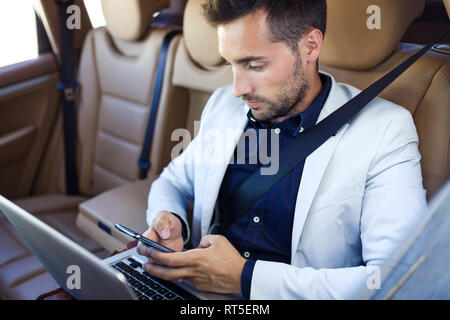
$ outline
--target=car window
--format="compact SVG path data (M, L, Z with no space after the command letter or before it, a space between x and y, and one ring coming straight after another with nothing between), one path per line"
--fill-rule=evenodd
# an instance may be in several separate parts
M36 24L36 18L32 0L0 0L0 67L6 66L36 58L38 55L38 46Z
M90 19L93 28L96 28L107 25L102 11L101 0L84 0L84 3Z

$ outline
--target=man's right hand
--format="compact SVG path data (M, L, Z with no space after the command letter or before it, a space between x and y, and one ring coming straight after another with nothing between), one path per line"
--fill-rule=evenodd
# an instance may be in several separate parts
M178 217L177 217L168 211L160 211L154 220L152 226L147 230L142 235L169 248L176 251L182 251L184 246L184 241L182 235L182 224ZM148 256L147 249L148 247L141 242L140 241L137 248L137 252L142 255Z

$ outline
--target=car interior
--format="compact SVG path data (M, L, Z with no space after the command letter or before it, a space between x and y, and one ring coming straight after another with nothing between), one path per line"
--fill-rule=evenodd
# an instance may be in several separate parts
M218 88L232 84L232 70L219 55L216 29L209 25L201 12L202 0L101 0L101 6L106 25L93 28L85 3L93 0L76 0L72 3L80 9L80 27L73 31L77 86L76 95L76 164L78 171L79 195L68 194L65 176L63 115L61 105L61 92L57 89L61 76L61 46L57 2L53 0L38 0L34 3L39 54L36 58L0 68L0 194L10 200L99 257L104 258L125 248L130 239L115 229L114 224L122 224L142 234L148 227L146 221L147 196L152 183L171 160L171 151L178 142L172 138L172 132L181 127L195 135L194 121L198 121L209 97ZM450 0L380 0L376 3L381 9L381 28L376 32L364 27L369 16L366 9L373 4L373 0L328 0L328 23L322 52L319 61L319 69L333 75L338 80L363 90L449 28ZM419 135L423 182L428 201L450 178L450 35L447 35L387 88L379 96L406 108L411 112ZM60 287L32 253L5 217L0 212L0 299L29 300ZM140 180L138 162L145 138L161 49L165 36L173 30L179 31L169 44L150 150L148 176Z

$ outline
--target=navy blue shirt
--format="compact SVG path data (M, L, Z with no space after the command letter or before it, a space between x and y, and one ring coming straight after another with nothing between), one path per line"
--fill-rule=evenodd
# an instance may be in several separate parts
M228 199L235 189L257 170L262 166L259 155L260 143L260 129L267 129L267 142L267 155L271 157L271 137L270 130L279 137L279 146L280 150L294 139L300 139L303 132L314 126L331 89L331 79L327 76L320 74L323 87L322 91L305 111L290 116L281 122L269 126L253 118L250 110L247 116L249 120L245 130L254 130L256 134L256 148L245 142L245 163L241 157L237 162L237 147L234 154L234 160L228 167L223 180L219 194L218 205L223 215L231 215L231 224L227 230L221 231L238 251L247 259L241 277L241 285L243 297L248 299L250 295L251 278L256 260L263 260L290 263L291 259L291 242L293 222L298 192L304 165L304 161L298 164L290 173L285 176L260 199L256 202L248 212L242 216L234 216ZM270 163L263 166L269 167Z

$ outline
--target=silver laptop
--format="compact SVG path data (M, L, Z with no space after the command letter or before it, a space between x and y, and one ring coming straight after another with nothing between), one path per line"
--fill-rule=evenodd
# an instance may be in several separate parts
M238 295L227 295L202 292L198 291L188 282L174 283L155 278L149 275L142 267L148 258L139 255L135 248L128 250L104 260L100 259L57 231L5 198L0 195L0 211L5 215L21 236L31 251L41 262L59 285L76 299L129 300L180 300L203 299L219 299L223 300L238 299Z

